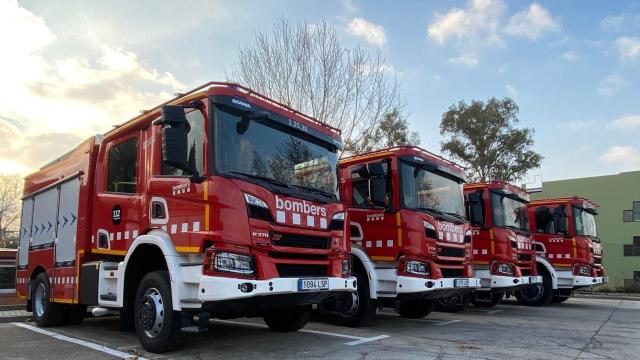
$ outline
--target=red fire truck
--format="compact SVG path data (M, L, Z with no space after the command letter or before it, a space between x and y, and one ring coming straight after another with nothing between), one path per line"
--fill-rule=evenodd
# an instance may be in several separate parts
M38 326L54 326L64 322L81 322L89 306L120 311L122 324L134 327L142 346L150 352L170 351L183 345L189 332L206 331L210 317L262 316L272 331L296 331L308 321L312 304L356 290L356 279L350 275L349 245L344 234L345 215L339 197L337 174L338 151L341 147L340 131L239 85L211 82L154 108L100 136L93 137L25 179L17 276L17 294L26 300Z
M515 294L521 303L528 305L539 306L554 302L564 302L570 297L575 289L602 284L607 282L602 261L603 254L601 240L597 237L595 217L597 213L597 205L586 199L578 197L570 197L532 201L528 206L530 226L534 239L534 246L537 252L536 257L538 272L543 278L542 284L528 286Z
M500 302L506 293L510 293L530 284L537 284L542 282L542 277L537 275L535 255L535 250L532 245L527 209L529 196L527 192L513 185L499 181L465 184L464 191L468 206L468 217L473 227L473 255L475 276L481 279L482 288L475 290L471 300L475 306L484 307L491 307Z
M402 317L419 318L428 314L434 307L434 299L468 293L480 286L479 279L473 277L471 257L471 228L466 220L462 187L465 177L463 169L451 162L417 147L401 146L341 159L340 168L342 195L350 219L353 273L358 279L358 290L340 304L333 320L339 324L355 326L371 318L379 307L394 307Z

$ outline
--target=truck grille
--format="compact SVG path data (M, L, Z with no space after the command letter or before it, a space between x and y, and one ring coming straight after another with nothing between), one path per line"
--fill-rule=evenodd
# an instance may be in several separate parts
M443 277L447 278L451 278L462 277L463 275L463 269L451 269L443 268L441 270Z
M327 266L323 265L313 265L291 264L276 264L276 268L280 277L304 277L309 276L313 277L318 276L326 276L327 272Z
M282 233L271 233L271 240L272 244L277 246L292 247L304 248L317 249L328 249L331 242L329 237L321 237L317 236L301 235Z
M464 258L466 249L464 248L441 247L440 248L440 245L437 249L438 253L438 256L445 257L451 257Z
M602 258L600 257L601 258L597 257L594 257L593 262L595 263L593 264L602 265Z
M522 276L530 276L531 274L531 269L522 269L521 267L521 272Z
M269 251L269 257L279 259L292 259L315 260L327 260L328 257L326 255L308 254L291 253L283 252L279 252Z
M520 261L531 261L532 259L532 255L530 254L517 254L517 260Z

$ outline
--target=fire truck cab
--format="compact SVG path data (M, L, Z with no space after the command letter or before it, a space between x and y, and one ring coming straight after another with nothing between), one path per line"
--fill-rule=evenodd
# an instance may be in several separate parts
M471 300L475 306L490 307L500 302L506 293L510 293L530 284L537 284L542 282L542 277L537 275L535 255L535 250L532 245L528 219L527 204L530 200L527 192L506 182L492 181L493 182L464 184L464 191L468 206L467 216L473 227L473 256L475 276L481 279L481 288L476 290Z
M25 179L17 273L17 295L28 300L28 307L40 327L81 322L89 305L99 312L118 310L124 327L133 327L145 349L152 352L172 351L183 345L189 332L207 331L209 319L260 315L274 331L294 331L302 328L310 317L311 305L356 290L356 279L350 276L349 246L344 233L345 215L338 191L337 164L341 145L340 131L239 85L211 82L150 110L104 134L93 137ZM192 323L197 314L199 323Z
M530 202L528 207L530 226L534 239L534 246L537 253L536 259L538 272L543 278L542 284L534 285L528 287L516 294L519 301L524 304L538 306L545 305L551 302L563 302L572 296L573 291L580 288L603 284L608 281L603 265L603 251L601 241L597 236L595 217L597 213L597 205L587 199L578 197L538 200Z
M433 299L468 293L480 286L480 280L474 277L471 259L471 229L465 218L464 201L462 187L465 177L463 169L451 162L417 147L401 146L341 159L339 166L343 199L350 219L353 273L358 278L358 291L353 293L351 298L342 303L334 320L341 324L355 326L372 317L378 307L393 307L404 317L420 318L432 311L435 305Z

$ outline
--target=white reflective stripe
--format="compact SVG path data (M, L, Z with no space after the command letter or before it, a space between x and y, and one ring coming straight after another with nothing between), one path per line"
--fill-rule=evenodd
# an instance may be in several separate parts
M320 218L320 227L324 229L327 228L327 219L325 218Z
M393 240L387 240L387 247L393 247Z
M161 227L163 231L167 232L167 227L168 226L164 225Z
M138 237L138 230L133 230L132 235L132 236L134 239Z
M184 233L188 231L188 223L182 223L181 226L181 232Z
M307 215L307 226L312 227L315 225L315 218L313 216L309 215Z
M285 212L283 211L277 211L276 214L277 215L276 218L277 222L284 223L285 221Z
M116 235L116 239L117 241L121 240L122 236L122 233L121 232L117 232Z
M193 231L196 232L200 231L200 223L198 222L193 222Z
M473 249L473 254L476 255L478 254L478 249Z
M300 215L299 213L293 213L292 216L292 221L294 225L299 225L301 224L301 220Z
M382 240L376 240L376 247L382 247Z
M129 239L129 236L130 234L128 230L124 232L124 239L127 240Z
M372 247L372 242L370 241L366 241L366 247Z
M172 224L171 227L171 233L173 234L177 233L177 224Z

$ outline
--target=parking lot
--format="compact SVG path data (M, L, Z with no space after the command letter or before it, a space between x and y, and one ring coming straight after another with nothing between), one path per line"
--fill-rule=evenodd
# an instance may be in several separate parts
M136 356L147 358L196 359L214 357L228 359L287 359L309 357L324 359L447 359L473 358L484 359L507 358L545 359L554 358L589 359L625 359L636 358L640 352L640 301L574 298L563 304L556 304L541 308L527 308L508 300L493 308L485 309L470 307L465 313L451 314L434 312L424 319L416 320L403 319L390 312L382 312L367 326L355 329L338 327L323 322L318 316L298 333L277 333L269 331L260 319L211 320L209 333L193 335L186 347L177 352L160 355L145 353L138 343L135 334L118 331L118 319L113 317L87 319L82 325L47 329L36 328L29 320L0 323L0 349L2 359L33 359L45 357L52 359L109 359Z

